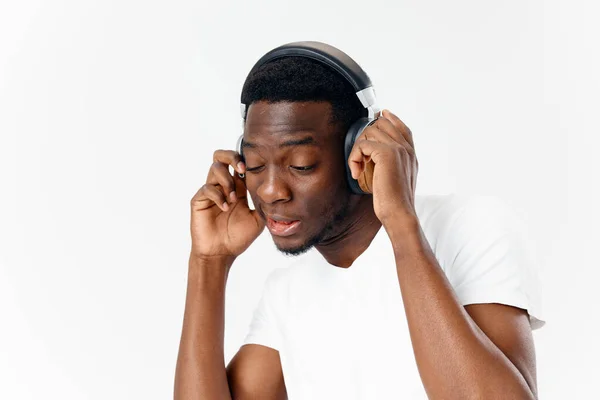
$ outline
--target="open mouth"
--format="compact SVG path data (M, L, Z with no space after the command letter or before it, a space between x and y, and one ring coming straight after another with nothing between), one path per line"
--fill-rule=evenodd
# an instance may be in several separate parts
M267 216L267 226L271 234L277 236L289 236L295 233L299 230L301 224L301 220L293 220L289 221L279 220L275 220Z

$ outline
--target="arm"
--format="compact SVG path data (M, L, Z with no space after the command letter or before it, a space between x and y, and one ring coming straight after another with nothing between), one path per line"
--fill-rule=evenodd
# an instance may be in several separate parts
M485 304L462 307L444 273L431 250L416 218L402 214L386 227L394 248L396 267L410 334L417 365L428 396L433 399L469 399L474 398L497 399L536 399L535 358L532 339L526 312L517 308L495 304Z
M287 396L279 353L278 351L266 346L255 344L246 344L240 348L238 352L232 359L227 368L227 372L231 393L234 399L242 400L249 399L286 400Z
M397 116L385 109L380 118L367 128L355 143L347 161L353 178L365 181L372 190L374 211L389 235L394 249L397 274L417 366L426 391L431 399L459 399L532 399L536 397L535 358L527 314L521 309L493 304L472 305L467 309L461 306L457 295L437 261L421 229L415 207L415 193L418 165L411 131ZM483 234L476 225L466 236ZM498 251L504 252L502 241ZM372 161L373 168L364 167ZM454 261L460 257L460 248ZM481 286L480 290L491 289Z
M226 281L234 260L248 248L264 229L264 222L255 210L249 210L245 183L237 174L231 175L227 167L232 167L240 174L245 172L245 166L239 154L233 151L217 150L214 154L206 182L192 198L190 227L192 246L188 269L188 283L184 319L175 375L174 400L191 400L195 399L212 400L232 399L224 363L224 314ZM252 355L244 365L255 364L260 367L262 360ZM242 388L254 383L250 380L244 380ZM242 369L239 375L245 375L248 369ZM236 381L232 386L237 387Z
M224 362L224 312L226 280L233 260L229 258L221 258L205 259L191 256L189 261L187 294L182 332L176 369L174 400L211 399L231 399Z
M206 260L190 257L187 295L183 326L175 377L175 400L210 399L228 400L261 399L283 400L287 399L279 352L269 347L252 344L244 345L232 359L226 369L224 363L224 311L226 282L232 261L226 259Z

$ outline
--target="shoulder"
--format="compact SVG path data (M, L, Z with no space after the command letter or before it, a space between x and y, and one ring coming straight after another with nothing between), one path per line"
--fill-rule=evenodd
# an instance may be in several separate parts
M512 207L504 200L497 196L485 195L465 195L452 193L444 195L416 195L415 200L417 214L422 227L436 232L452 226L456 227L466 222L472 222L481 224L493 220L502 225L506 226L513 222L518 221L516 214Z
M419 195L415 196L416 210L421 224L433 224L437 226L442 226L450 224L460 218L466 218L475 215L484 215L488 216L513 214L510 206L502 199L496 196L484 195L466 195L453 193L444 195Z
M531 326L536 329L544 325L541 309L541 285L539 273L540 266L536 255L535 242L523 220L519 217L515 209L504 200L494 196L471 196L450 195L424 198L420 204L424 220L422 227L439 263L456 293L462 305L489 303L496 303L508 305L528 310Z
M454 193L445 195L419 195L415 197L415 205L421 227L442 268L446 270L455 259L459 251L469 244L477 246L482 245L488 240L509 234L518 235L524 234L525 228L512 207L504 200L496 196L482 195L467 195Z

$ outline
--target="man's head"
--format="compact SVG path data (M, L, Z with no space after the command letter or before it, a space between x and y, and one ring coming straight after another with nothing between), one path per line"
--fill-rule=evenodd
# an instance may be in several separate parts
M328 67L309 59L301 57L288 57L275 60L264 65L247 79L242 92L242 103L249 105L244 127L244 154L247 166L246 184L255 206L270 228L277 248L284 253L292 255L300 254L334 235L338 234L346 219L351 216L357 199L351 192L345 177L344 138L351 123L367 114L348 82ZM294 233L288 236L278 236L274 230L286 230L283 223L272 226L268 218L301 221L291 228Z

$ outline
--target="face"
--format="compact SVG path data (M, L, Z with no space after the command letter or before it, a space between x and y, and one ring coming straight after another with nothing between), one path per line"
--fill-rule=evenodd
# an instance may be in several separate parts
M277 248L288 255L299 255L334 234L338 226L349 213L351 193L345 179L345 161L343 151L343 136L336 125L330 124L331 106L329 102L283 102L269 103L263 101L252 103L249 107L245 126L243 151L247 168L246 185L257 211L265 221Z

